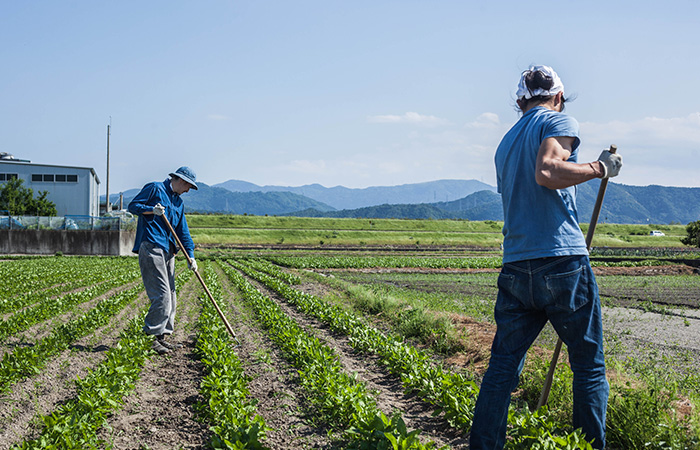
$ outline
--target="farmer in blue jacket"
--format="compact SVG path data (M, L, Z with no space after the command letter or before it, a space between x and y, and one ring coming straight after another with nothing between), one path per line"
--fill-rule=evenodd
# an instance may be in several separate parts
M166 341L165 337L173 333L176 308L176 296L174 271L177 243L163 219L159 217L165 215L174 229L191 260L190 269L195 271L197 267L194 257L194 247L184 213L184 205L180 196L192 189L197 189L195 172L184 166L169 174L170 178L162 182L152 182L145 185L128 206L128 211L139 216L133 252L139 254L139 263L143 281L150 302L150 306L143 329L146 334L155 336L153 343L153 349L160 354L164 354L182 345Z

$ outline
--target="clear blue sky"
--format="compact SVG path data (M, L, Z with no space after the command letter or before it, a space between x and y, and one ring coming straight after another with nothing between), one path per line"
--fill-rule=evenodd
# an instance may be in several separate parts
M503 134L519 117L514 108L514 92L520 73L531 64L551 64L563 79L567 95L576 97L566 111L581 122L581 160L593 160L609 144L616 144L626 164L616 182L633 185L699 186L700 164L700 1L629 1L321 1L39 1L0 2L0 150L33 162L94 167L106 188L106 128L112 119L110 193L115 193L161 179L181 165L191 165L201 181L211 185L235 178L262 185L386 186L444 179L476 179L494 185L493 153Z

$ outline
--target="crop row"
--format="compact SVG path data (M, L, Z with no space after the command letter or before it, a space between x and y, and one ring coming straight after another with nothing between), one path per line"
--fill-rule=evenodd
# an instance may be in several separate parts
M366 325L366 320L355 316L339 307L323 301L312 295L301 292L272 277L229 260L232 265L279 294L301 311L326 323L335 331L349 335L351 345L360 351L376 354L391 373L400 377L406 391L415 393L436 407L439 412L443 412L446 419L452 426L467 431L471 428L473 409L479 391L476 383L463 374L452 373L432 361L428 354L404 342L400 338L386 335L373 327ZM519 411L511 409L509 416L509 438L506 449L540 448L590 448L590 444L584 441L579 432L567 433L568 426L556 423L544 408L533 413L526 409Z
M23 259L7 261L0 265L0 279L8 281L3 283L0 295L0 314L16 310L46 297L51 297L90 284L94 284L109 278L117 271L128 270L136 266L132 260L121 258L39 258L35 259Z
M107 323L110 318L131 302L135 300L143 286L138 286L115 294L99 302L94 308L77 318L54 328L48 336L38 341L32 346L16 348L12 353L5 354L0 362L0 392L6 389L13 383L31 375L38 373L44 365L47 359L62 352L74 342Z
M138 316L129 321L125 329L120 335L119 342L107 352L105 360L93 369L89 370L85 378L76 380L77 390L76 396L61 405L52 413L42 417L43 428L39 437L16 445L12 450L24 450L55 449L76 450L104 448L105 444L98 439L98 432L105 424L110 414L121 405L125 396L133 390L146 360L155 354L150 348L151 338L142 332L144 309ZM182 286L191 276L190 271L184 271L176 279L176 286ZM124 294L138 291L134 288Z
M291 285L299 284L301 281L299 277L293 274L284 271L278 266L264 259L258 258L245 258L244 260L246 265L254 268L259 271L280 279Z
M591 253L592 256L634 257L664 257L690 259L696 259L700 258L700 249L690 247L670 248L672 247L654 248L621 248L599 247L593 247Z
M130 284L138 278L138 269L126 271L116 271L116 275L111 276L106 280L95 279L92 286L80 291L72 292L56 298L47 297L44 292L40 301L32 306L16 313L0 323L0 342L12 335L25 330L35 324L60 314L69 310L75 306L88 301L101 295L110 290L125 284Z
M422 444L417 440L418 430L408 432L401 417L394 416L391 420L378 411L375 399L367 391L366 386L351 375L345 372L334 351L315 337L307 333L273 301L259 292L236 271L232 267L222 264L221 266L229 278L242 294L243 298L255 311L259 321L270 337L289 357L292 364L298 369L302 387L309 395L308 401L332 428L347 430L346 435L352 442L350 448L389 448L390 444L396 448L415 449L434 448L434 443ZM234 262L230 262L238 268L243 267Z
M0 279L7 280L13 280L13 283L3 283L0 287L0 301L17 294L27 291L44 288L62 280L65 276L69 276L78 271L79 267L72 261L66 258L18 258L5 260L0 265ZM95 264L94 260L87 265Z
M265 448L261 442L265 436L266 425L263 418L256 414L255 402L249 398L249 392L247 386L249 380L245 375L240 361L233 348L232 340L209 299L201 296L202 310L197 322L197 338L196 353L204 365L206 374L200 384L200 392L207 401L198 407L202 414L212 425L213 436L210 445L217 449L261 449ZM226 313L226 304L222 301L221 288L216 274L211 270L205 270L205 278L207 286L223 312Z
M103 448L97 437L97 432L105 424L109 413L120 405L125 394L132 390L146 358L154 354L149 348L150 340L142 331L142 318L135 318L130 322L128 328L121 334L119 343L108 352L105 360L88 374L84 379L78 379L76 383L78 388L77 395L50 414L43 417L43 431L38 438L16 445L13 450L34 450L45 449L82 450Z
M360 257L346 256L270 256L266 258L274 263L285 267L301 269L346 268L375 268L379 267L392 268L462 268L466 269L497 268L501 267L501 257L480 257L458 258L454 257L442 258L435 258L396 256Z
M446 257L442 258L434 257L402 256L371 256L367 257L347 256L269 256L265 258L275 264L290 268L301 269L356 269L379 268L406 268L429 269L499 269L502 265L502 257ZM664 261L652 259L640 259L612 262L591 260L592 267L623 267L656 266L670 263Z

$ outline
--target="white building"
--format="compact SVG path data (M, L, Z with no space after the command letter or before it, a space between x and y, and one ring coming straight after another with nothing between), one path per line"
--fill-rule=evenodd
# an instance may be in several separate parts
M33 189L35 197L42 191L48 191L47 199L56 204L57 216L74 215L80 215L99 216L99 187L100 181L94 169L82 167L36 164L29 161L15 159L6 153L0 155L0 184L17 177L24 180L23 186Z

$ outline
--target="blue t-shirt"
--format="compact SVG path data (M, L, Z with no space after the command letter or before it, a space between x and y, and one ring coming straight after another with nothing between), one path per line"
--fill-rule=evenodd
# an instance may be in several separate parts
M502 197L504 211L503 244L503 263L547 257L588 254L583 234L579 226L576 205L576 186L555 190L538 185L535 179L536 160L541 143L548 137L575 137L569 162L577 162L579 139L579 129L577 121L568 115L538 106L528 111L506 134L499 145L495 157L498 190Z
M183 245L190 258L194 258L194 244L191 238L184 212L184 204L180 196L172 190L170 179L163 182L154 182L146 184L128 205L128 211L138 216L137 228L133 252L137 254L142 241L150 242L169 252L171 248L177 251L177 242L162 218L152 214L142 214L146 212L152 212L154 206L158 203L165 207L165 214Z

